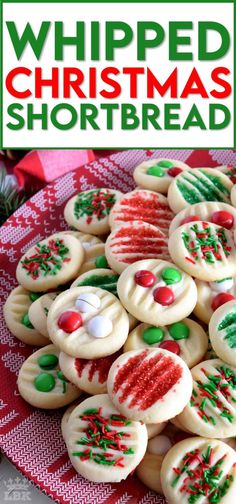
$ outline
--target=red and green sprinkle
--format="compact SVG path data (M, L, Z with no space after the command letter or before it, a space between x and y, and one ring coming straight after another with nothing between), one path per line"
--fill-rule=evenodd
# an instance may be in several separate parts
M43 276L52 275L56 275L58 271L62 268L63 263L68 262L71 260L69 256L69 249L65 245L63 239L51 239L47 244L43 244L37 243L35 246L35 253L30 256L24 258L26 259L21 260L22 267L27 271L27 275L30 275L32 279L36 280L42 272Z
M194 237L190 236L189 232L182 232L182 238L185 247L190 254L191 258L188 257L184 258L194 264L200 259L204 260L209 263L214 263L217 261L222 261L224 253L226 257L230 255L231 250L231 246L228 245L228 243L224 228L216 229L211 227L207 222L201 223L202 228L199 228L199 224L195 224L189 228L194 233Z
M109 417L104 417L102 414L102 407L98 408L92 408L85 410L80 417L87 425L84 430L84 434L77 443L79 445L84 446L84 449L72 453L73 456L79 457L81 461L92 460L97 464L114 466L115 467L124 467L124 457L119 455L115 455L114 451L121 452L125 455L134 455L134 449L129 447L125 444L125 440L131 436L130 434L121 430L117 430L116 427L125 427L131 424L131 421L127 420L124 416L117 414L110 415ZM96 451L100 447L100 452ZM112 449L112 453L108 451Z
M89 224L92 222L93 217L96 217L99 221L105 218L110 212L112 207L116 201L116 197L114 193L108 193L101 189L97 189L86 192L82 192L78 194L74 207L74 214L77 219L84 216L87 216L86 222Z

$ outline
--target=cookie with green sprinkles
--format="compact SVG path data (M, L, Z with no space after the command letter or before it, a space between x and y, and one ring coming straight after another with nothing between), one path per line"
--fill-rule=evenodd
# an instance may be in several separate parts
M33 406L45 409L56 409L69 404L80 396L81 392L79 389L69 382L62 372L59 365L59 351L55 346L51 344L35 352L26 359L19 372L17 383L20 395L22 396L24 400Z
M33 324L29 316L29 311L32 304L44 293L36 293L28 291L21 286L18 286L12 290L5 303L3 311L6 324L13 335L21 341L29 345L38 346L43 346L49 344L49 339L42 334Z
M194 366L203 359L208 347L208 338L202 327L196 322L187 318L167 326L158 326L158 327L143 323L138 325L129 335L124 346L124 351L138 350L144 348L163 348L177 354L185 361L189 368Z
M186 170L190 169L189 165L181 161L174 159L161 158L157 158L142 163L135 168L133 176L136 183L139 187L166 194L169 186L174 178L181 173Z
M175 504L180 501L183 504L193 504L197 503L206 504L234 504L236 491L236 453L232 448L222 441L216 439L212 439L197 437L192 437L179 442L170 449L167 453L162 464L161 471L161 483L164 494L169 504Z
M169 252L173 261L177 265L190 275L200 280L211 282L227 278L236 276L236 248L231 231L215 224L199 220L201 221L185 223L174 231L169 238L168 244Z
M66 434L67 447L70 459L73 466L78 473L90 481L99 483L114 482L119 482L127 477L136 467L142 459L145 453L147 446L147 430L145 425L140 422L129 420L118 411L109 398L108 394L100 394L87 399L78 405L71 414L67 423Z
M219 307L213 314L210 320L209 327L209 335L211 343L213 349L219 357L227 363L232 365L236 367L236 299L231 301L227 302Z
M186 207L198 203L206 201L216 201L231 204L230 196L230 192L233 186L233 184L227 175L216 169L208 168L198 168L186 171L179 174L171 183L168 190L168 200L170 207L176 214Z
M94 235L102 235L109 232L109 225L108 218L112 207L119 199L122 195L121 191L105 188L98 188L78 193L68 201L64 210L64 216L68 225L80 231Z
M184 428L197 435L213 438L223 438L235 436L236 430L236 367L226 363L219 359L212 359L201 362L191 369L193 384L192 395L190 401L178 417Z
M59 233L59 235L55 234L35 244L23 255L18 264L16 270L16 277L18 281L24 288L34 292L48 291L54 289L71 281L77 276L84 259L84 250L78 239L68 234Z

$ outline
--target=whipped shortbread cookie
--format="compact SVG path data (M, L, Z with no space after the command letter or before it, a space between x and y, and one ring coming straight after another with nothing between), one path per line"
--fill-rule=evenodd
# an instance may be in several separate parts
M122 414L133 420L138 420L148 423L152 423L166 421L173 417L184 408L190 398L192 389L192 379L190 371L184 361L174 353L159 348L157 349L146 349L127 352L118 357L111 367L108 376L107 386L109 395L112 401Z
M155 325L162 325L171 324L181 320L186 317L192 312L197 300L197 291L195 283L192 278L170 262L160 260L150 259L137 262L127 267L122 273L118 281L117 287L119 297L124 307L135 317L140 321Z
M200 363L191 369L193 381L193 389L191 399L182 412L178 417L183 427L197 435L213 438L223 438L235 436L236 432L236 368L226 363L219 359L211 359Z
M223 360L223 361L236 367L236 303L236 299L224 304L217 309L212 316L210 320L209 327L209 335L212 346L218 357Z
M180 356L190 368L194 366L203 359L208 347L208 338L205 332L201 326L193 320L187 318L168 326L154 326L143 323L138 325L129 335L124 346L124 352L146 348L162 348L170 351Z
M111 268L120 274L130 264L143 259L162 259L166 260L171 259L168 250L168 240L166 235L156 227L145 222L139 221L133 221L122 225L112 231L107 240L105 246L105 251L106 257Z
M193 437L184 440L173 446L167 453L163 461L161 469L161 483L164 494L169 504L175 504L180 501L183 504L198 502L202 504L214 503L229 504L233 504L235 500L236 482L236 453L232 448L222 441L198 437Z
M98 189L94 189L78 193L78 194L70 199L67 203L64 210L64 216L67 224L83 232L97 235L101 235L109 232L109 226L108 219L111 209L116 202L122 195L121 191L105 188Z
M217 170L221 171L223 173L228 176L232 183L235 184L236 182L236 166L228 164L229 165L225 165L219 166L218 165Z
M95 245L101 244L103 243L101 239L93 235L86 233L81 232L77 230L65 230L61 232L56 233L58 234L56 235L64 234L68 234L72 236L73 236L79 240L82 246L85 251L89 249Z
M143 221L159 228L159 229L167 234L170 223L174 215L169 206L167 198L161 194L152 191L137 189L126 194L115 204L111 210L109 218L109 223L112 230L127 222L137 221Z
M81 393L79 389L72 385L63 374L59 366L59 350L53 345L49 345L31 354L23 364L19 372L17 383L20 394L29 404L36 407L46 409L55 409L66 405L78 398Z
M69 355L86 359L94 359L113 354L122 347L128 335L129 327L128 315L118 299L112 294L102 289L87 286L85 287L77 287L64 292L57 297L50 308L48 315L48 329L50 338L60 350Z
M47 326L47 318L49 310L53 302L59 293L60 292L51 292L45 294L41 296L32 303L29 308L28 314L29 318L35 329L39 331L42 335L49 339L48 331Z
M85 254L84 261L79 271L79 275L96 268L109 268L109 267L105 254L105 247L104 243L100 243L100 244L93 245L85 251Z
M169 238L168 246L170 254L174 263L175 263L187 273L198 279L209 282L223 279L230 276L236 276L236 249L233 238L232 233L228 230L214 224L203 221L184 224L175 230Z
M194 313L199 319L208 324L213 313L217 308L223 304L236 298L236 278L228 277L221 280L210 282L206 282L196 279L197 293L198 297L197 299L197 303L194 309Z
M95 482L118 482L126 478L136 467L142 459L145 453L147 445L147 431L145 426L139 422L127 420L116 408L109 398L108 394L103 394L87 399L74 409L70 416L67 424L66 439L69 456L72 464L77 472L89 480Z
M151 189L151 190L166 194L169 186L174 178L185 170L189 170L190 168L188 165L180 161L173 159L159 158L158 159L154 159L142 163L136 167L133 174L135 182L141 187L145 189Z
M28 291L20 286L19 286L12 290L5 303L3 311L6 324L11 333L21 341L29 345L40 346L48 345L49 341L48 337L43 336L33 324L29 317L29 311L32 304L43 294Z
M233 186L233 185L229 178L223 173L215 169L209 168L199 168L182 172L173 180L168 189L168 200L170 207L174 213L178 213L184 208L190 205L206 201L216 201L230 204L230 192Z
M235 229L236 223L236 209L230 205L225 203L214 201L212 202L206 201L188 206L182 210L175 216L170 225L169 230L169 236L180 226L186 223L192 222L203 221L211 222L227 229Z
M78 273L84 258L84 252L81 244L75 237L65 234L60 234L58 238L56 234L37 243L26 252L20 260L17 266L16 273L16 277L18 281L24 288L35 292L46 291L50 289L55 289L59 286L64 284L74 279Z

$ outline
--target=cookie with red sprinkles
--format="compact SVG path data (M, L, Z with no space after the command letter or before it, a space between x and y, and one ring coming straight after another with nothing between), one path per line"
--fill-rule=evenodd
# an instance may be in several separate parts
M169 504L175 504L180 501L183 504L193 504L197 503L206 504L234 504L236 492L236 453L232 448L222 441L205 438L193 437L182 441L173 446L166 455L162 464L161 471L161 483L164 494Z
M67 425L66 439L67 443L67 447L70 459L76 471L84 477L93 482L118 482L126 478L136 467L142 459L145 453L147 445L147 430L144 424L140 422L131 421L119 412L106 394L96 395L84 401L74 409L69 418Z

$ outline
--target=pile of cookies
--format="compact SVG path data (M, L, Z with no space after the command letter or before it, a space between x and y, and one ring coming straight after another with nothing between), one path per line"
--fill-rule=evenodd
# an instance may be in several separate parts
M41 346L23 364L18 377L18 386L21 396L34 407L50 409L69 405L62 418L62 433L72 464L78 473L93 482L119 482L135 470L139 478L150 488L165 495L169 504L184 503L215 503L230 504L235 502L236 482L236 249L235 241L236 213L235 167L223 166L216 169L206 168L192 169L182 162L170 159L155 159L135 167L134 178L139 187L127 194L105 188L81 192L66 203L64 214L69 229L52 235L28 249L18 263L16 275L19 286L14 289L7 300L4 311L7 326L16 337L28 345Z

